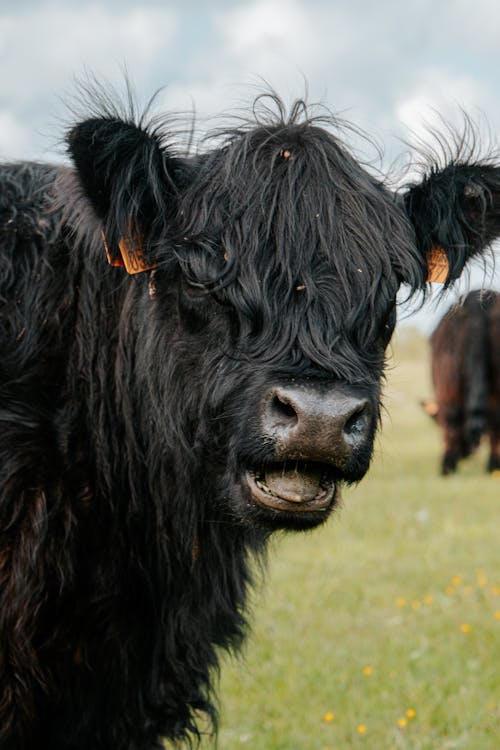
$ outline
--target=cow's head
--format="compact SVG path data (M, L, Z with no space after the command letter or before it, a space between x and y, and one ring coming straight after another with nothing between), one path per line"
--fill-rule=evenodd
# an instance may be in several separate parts
M219 146L194 156L180 156L157 131L108 114L79 123L68 135L69 148L83 192L94 208L112 258L132 247L157 268L134 278L127 314L133 321L133 361L147 419L144 430L163 430L166 454L184 448L183 467L188 455L214 506L237 523L255 522L266 527L304 528L323 522L337 502L339 483L361 480L369 465L378 418L384 353L394 328L396 297L402 283L413 292L424 289L436 251L447 262L446 285L458 277L469 259L480 252L500 233L500 168L489 161L474 162L451 158L441 166L431 164L423 180L397 195L360 165L324 124L300 118L298 105L288 120L282 117L233 130ZM103 273L126 273L117 269L104 269Z

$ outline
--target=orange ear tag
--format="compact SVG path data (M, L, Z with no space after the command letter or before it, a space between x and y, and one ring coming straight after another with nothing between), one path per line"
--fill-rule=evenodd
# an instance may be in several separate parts
M124 267L124 263L122 258L120 254L114 256L112 255L108 244L103 230L101 230L101 235L103 243L105 249L108 262L111 266Z
M158 265L154 262L148 262L145 257L141 245L140 238L137 232L133 232L133 236L129 238L121 238L118 244L119 250L119 255L112 255L103 232L102 233L102 238L108 261L110 265L118 267L125 267L127 273L131 275L142 272L155 269Z
M444 284L447 281L449 272L449 263L447 255L443 247L439 246L434 246L427 252L427 259L428 275L426 281L431 282Z
M139 236L136 232L134 238L122 238L119 242L119 248L122 256L123 262L128 274L134 274L155 269L158 265L154 262L148 262L145 257L141 245Z

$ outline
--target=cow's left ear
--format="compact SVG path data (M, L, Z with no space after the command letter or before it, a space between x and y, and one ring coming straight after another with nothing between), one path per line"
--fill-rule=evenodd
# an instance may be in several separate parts
M422 286L427 281L439 281L447 285L459 277L468 261L473 257L481 254L500 233L500 168L490 163L451 163L442 168L434 168L417 184L410 186L402 196L405 209L414 229L417 248L424 262L424 276Z

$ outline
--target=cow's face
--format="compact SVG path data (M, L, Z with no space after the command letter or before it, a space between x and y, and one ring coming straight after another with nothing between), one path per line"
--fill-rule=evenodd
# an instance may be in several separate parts
M369 466L377 423L385 349L394 329L396 294L404 281L415 291L426 284L426 255L434 245L448 249L447 226L436 205L435 183L445 180L438 198L448 202L448 231L458 252L450 254L449 279L457 277L469 255L478 250L496 233L497 170L476 172L452 170L447 176L454 193L446 189L446 169L397 198L358 164L327 131L308 123L270 125L233 133L224 145L193 159L178 159L164 151L155 137L113 118L83 122L72 131L69 142L82 185L103 223L105 234L112 248L133 226L145 252L158 263L153 278L138 285L145 297L154 285L154 293L142 309L143 342L137 355L156 403L190 448L194 466L230 516L238 522L253 521L266 526L308 527L324 521L338 500L339 483L359 481Z

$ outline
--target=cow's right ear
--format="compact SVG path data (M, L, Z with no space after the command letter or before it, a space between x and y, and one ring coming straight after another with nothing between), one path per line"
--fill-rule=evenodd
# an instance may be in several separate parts
M447 285L457 279L470 259L482 253L500 234L500 167L490 162L452 160L443 167L433 166L420 182L409 187L403 196L403 203L408 217L414 229L417 248L422 262L421 277L417 283L422 286L428 281L438 281Z
M68 150L76 168L77 176L84 194L102 223L106 243L112 255L119 255L118 247L123 240L133 235L142 237L145 243L151 244L174 213L177 201L179 174L181 169L180 160L168 152L162 144L159 136L129 122L113 117L102 117L85 120L71 129L67 136ZM140 249L149 256L149 249L147 244Z

